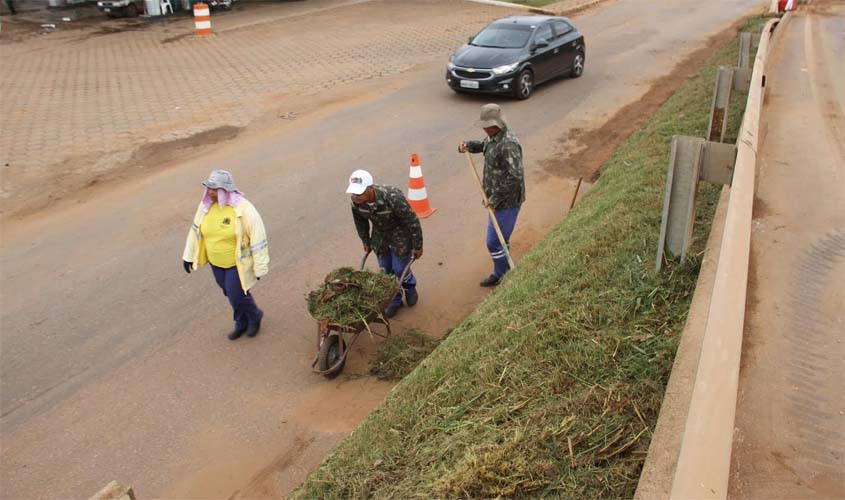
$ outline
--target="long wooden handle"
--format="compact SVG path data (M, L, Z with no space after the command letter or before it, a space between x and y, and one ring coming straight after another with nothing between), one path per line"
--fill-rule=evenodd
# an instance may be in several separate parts
M572 210L576 201L577 196L579 192L580 187L582 183L582 179L583 178L579 177L577 183L574 194L573 194L569 208L570 212Z
M509 249L497 220L493 209L489 205L489 201L484 190L482 182L478 174L470 153L465 151L468 166L473 173L479 187L484 204L487 208L490 217L499 240L507 259L511 269L515 269L515 263L510 254Z

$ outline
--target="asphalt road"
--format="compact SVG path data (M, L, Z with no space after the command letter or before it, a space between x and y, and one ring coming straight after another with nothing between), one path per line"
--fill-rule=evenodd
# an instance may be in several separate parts
M299 481L392 387L361 376L329 382L310 372L315 328L305 309L303 297L333 267L357 262L361 253L343 190L348 172L367 167L380 183L406 186L409 154L420 153L430 199L439 212L424 222L425 256L416 266L421 297L414 311L401 311L398 323L441 336L486 296L476 283L490 271L483 241L486 221L474 183L455 147L460 140L482 136L471 125L485 99L453 95L443 84L443 63L425 63L400 74L321 93L319 102L291 99L297 118L245 134L202 155L123 182L106 185L56 205L51 211L4 224L2 243L2 400L2 498L85 498L114 478L134 486L141 497L182 497L279 496ZM566 164L567 155L625 106L633 105L679 63L743 15L762 5L756 0L727 0L715 7L699 0L617 0L573 18L587 38L587 70L580 80L563 79L540 88L528 102L500 101L525 150L529 195L512 241L518 258L565 214L579 165ZM187 277L181 269L181 250L201 188L199 183L213 168L227 168L264 217L271 241L271 272L254 291L266 313L262 333L254 339L226 340L231 311L206 269ZM366 338L352 355L346 372L363 376L372 346ZM395 13L379 12L386 23L411 7L398 1Z

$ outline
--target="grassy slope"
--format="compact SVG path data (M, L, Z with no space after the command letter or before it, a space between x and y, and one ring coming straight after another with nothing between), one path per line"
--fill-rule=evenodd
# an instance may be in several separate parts
M699 267L695 257L683 264L675 263L659 274L653 272L670 139L673 134L704 136L716 67L736 64L737 42L724 47L654 115L648 123L625 142L603 168L601 178L573 212L521 261L517 270L412 373L399 384L381 405L294 494L299 498L402 498L513 497L610 498L631 497L635 488L657 416ZM719 189L701 185L693 256L702 248ZM732 113L734 131L739 113Z

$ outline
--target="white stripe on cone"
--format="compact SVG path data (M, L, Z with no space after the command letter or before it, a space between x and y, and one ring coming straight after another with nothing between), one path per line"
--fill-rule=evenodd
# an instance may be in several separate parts
M211 22L209 21L195 21L196 29L210 29L211 27Z
M410 178L421 178L423 177L421 167L419 166L411 166L410 169Z
M427 198L427 193L425 188L418 189L414 189L408 188L408 200L413 201L418 201L423 200Z
M197 16L208 16L210 15L210 11L207 7L203 9L195 9L194 11L194 15Z

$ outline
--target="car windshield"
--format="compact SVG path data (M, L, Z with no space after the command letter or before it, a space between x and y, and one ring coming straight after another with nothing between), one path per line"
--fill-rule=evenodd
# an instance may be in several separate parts
M532 31L530 26L512 25L491 25L478 34L471 42L471 45L483 47L502 48L519 48L525 46L530 36Z

